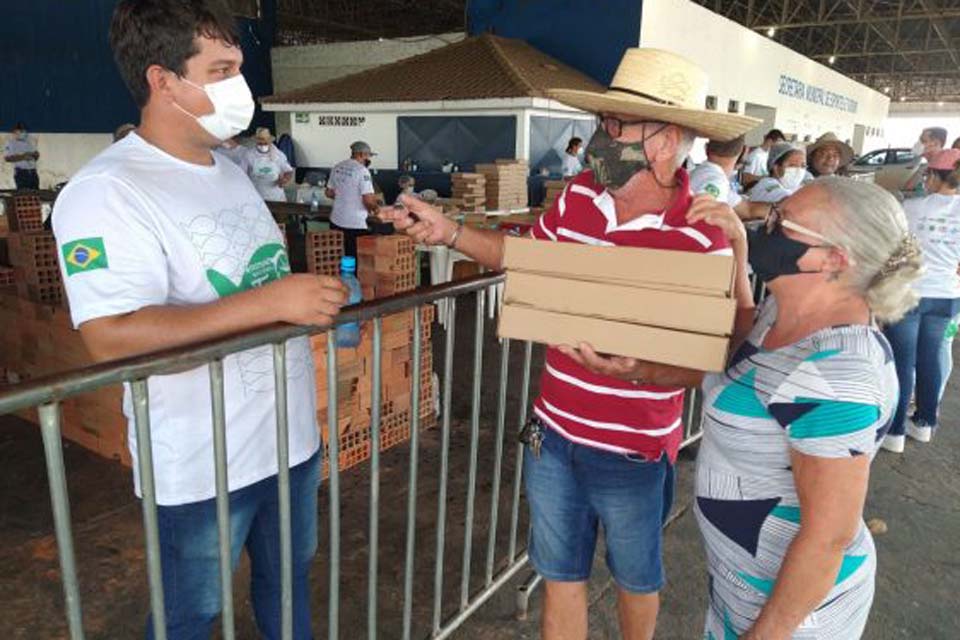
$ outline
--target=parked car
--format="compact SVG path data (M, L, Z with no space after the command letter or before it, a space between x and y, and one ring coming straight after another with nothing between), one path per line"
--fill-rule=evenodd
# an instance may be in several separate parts
M869 152L859 157L847 167L848 173L854 176L874 173L874 182L889 191L897 191L902 190L907 182L914 174L921 163L923 157L914 153L912 149L906 148L888 148Z

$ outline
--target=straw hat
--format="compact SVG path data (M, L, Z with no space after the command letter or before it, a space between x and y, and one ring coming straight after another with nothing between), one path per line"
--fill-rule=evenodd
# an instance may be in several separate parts
M763 121L755 118L705 109L708 79L704 71L686 58L667 51L649 48L628 48L625 53L608 90L604 92L567 89L549 90L549 96L561 102L594 113L628 114L642 118L674 124L691 129L698 135L720 141L728 141L750 131Z
M840 154L840 166L842 167L848 164L853 160L855 153L852 147L843 142L832 132L827 132L822 135L813 143L808 146L806 150L808 159L819 149L831 145L836 146Z

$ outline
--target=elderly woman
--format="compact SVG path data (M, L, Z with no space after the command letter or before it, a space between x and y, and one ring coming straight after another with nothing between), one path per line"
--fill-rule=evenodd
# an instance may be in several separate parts
M704 435L698 459L695 510L707 551L710 591L705 637L709 639L857 639L863 632L872 602L876 565L873 541L862 519L871 461L895 410L898 384L890 346L875 323L898 321L917 301L910 284L920 274L920 256L897 200L876 185L837 178L821 178L773 209L764 228L749 234L750 262L772 291L745 341L737 348L724 373L704 376L659 365L599 356L586 344L571 352L588 368L649 383L703 383ZM692 211L691 221L704 220L724 227L736 248L746 234L729 207L716 203Z
M768 170L770 175L761 179L748 193L748 199L752 202L777 203L794 194L802 185L807 176L806 167L806 157L804 149L791 143L783 142L774 145L769 152L768 161Z
M926 167L926 197L906 199L903 206L912 230L916 235L923 252L925 274L913 287L920 300L919 306L900 321L887 327L885 332L893 348L900 384L900 399L890 432L884 439L882 447L897 454L904 450L906 435L919 442L930 442L937 425L941 393L952 362L944 352L945 334L950 321L960 312L960 277L956 274L960 259L960 194L960 150L948 149L937 152ZM908 423L907 409L916 382L916 412Z

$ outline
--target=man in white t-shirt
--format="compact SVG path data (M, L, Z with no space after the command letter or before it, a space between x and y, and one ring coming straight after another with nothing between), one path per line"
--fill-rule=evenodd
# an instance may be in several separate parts
M707 160L696 167L690 174L690 188L694 196L703 195L710 195L718 201L727 203L744 220L765 217L770 207L754 207L733 188L731 181L737 161L744 148L744 137L742 136L727 142L709 140L706 146Z
M280 232L255 188L236 165L212 150L248 126L255 104L240 70L243 59L231 12L220 0L121 0L115 8L110 37L116 62L142 114L139 129L105 150L78 172L58 197L54 226L72 318L94 360L105 361L185 345L278 322L327 326L346 299L344 287L336 279L292 273ZM221 609L210 371L204 366L147 380L167 634L169 639L208 638ZM276 405L272 349L266 345L224 357L223 365L232 560L235 566L244 547L252 564L251 598L261 636L280 637L281 594L277 492ZM320 442L316 419L314 365L307 338L297 338L285 345L292 518L294 638L311 638L308 574L317 546L317 496ZM131 418L129 444L133 460L135 492L140 495L137 439ZM124 412L133 416L129 389L125 390Z
M39 189L39 179L36 167L39 156L36 147L36 141L30 138L25 125L21 122L16 124L11 132L11 136L5 144L3 154L6 161L14 165L14 181L17 189Z
M367 217L376 215L379 207L372 178L368 168L375 153L367 142L357 141L350 145L351 157L339 163L332 168L326 194L334 200L331 216L331 228L342 231L344 235L344 254L356 257L356 241L358 237L368 234Z
M765 136L762 145L752 150L746 157L741 181L743 185L744 189L748 190L761 179L769 175L768 166L769 151L773 145L785 141L785 135L778 129L771 129Z
M286 156L274 143L274 138L269 129L265 127L261 127L256 130L254 147L245 150L240 161L240 166L247 174L265 201L286 202L284 187L293 178L294 170Z

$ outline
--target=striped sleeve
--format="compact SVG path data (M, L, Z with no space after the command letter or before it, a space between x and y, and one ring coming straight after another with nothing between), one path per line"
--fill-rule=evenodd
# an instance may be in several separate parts
M877 381L885 379L884 372L862 355L847 353L840 349L825 349L808 356L781 384L771 398L768 410L787 432L791 448L806 455L828 458L844 458L873 454L876 442L885 429L889 416Z
M557 241L557 230L559 225L560 213L560 209L563 205L570 187L569 183L560 196L556 198L554 202L547 211L544 212L533 226L531 230L532 237L539 240Z

